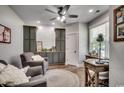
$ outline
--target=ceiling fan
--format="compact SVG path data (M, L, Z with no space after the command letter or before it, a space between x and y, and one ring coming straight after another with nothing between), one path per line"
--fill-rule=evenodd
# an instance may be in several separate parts
M47 11L54 14L57 14L58 16L54 18L51 18L50 21L56 20L60 20L62 22L66 23L65 19L67 18L65 17L72 18L77 18L78 16L79 15L69 14L68 11L70 7L70 5L64 5L66 6L61 6L57 7L57 12L53 11L53 10L46 8L45 7L45 11Z

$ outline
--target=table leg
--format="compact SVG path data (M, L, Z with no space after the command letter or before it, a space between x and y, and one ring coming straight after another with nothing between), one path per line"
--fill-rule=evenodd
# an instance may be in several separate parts
M98 87L99 85L99 73L96 72L95 75L95 87Z
M85 86L88 86L88 72L87 74L88 69L85 67Z

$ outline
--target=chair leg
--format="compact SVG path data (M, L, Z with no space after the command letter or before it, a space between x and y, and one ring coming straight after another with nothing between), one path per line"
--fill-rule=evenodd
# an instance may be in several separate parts
M98 80L100 81L100 85L104 85L102 86L107 87L109 86L108 79L104 80Z
M42 62L42 66L43 76L44 74L44 64Z

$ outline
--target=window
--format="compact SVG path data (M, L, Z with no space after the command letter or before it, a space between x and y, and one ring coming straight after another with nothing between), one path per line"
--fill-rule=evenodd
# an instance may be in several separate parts
M107 22L103 24L94 28L91 28L90 31L90 52L95 51L98 53L99 49L99 44L96 40L96 39L98 35L98 34L102 33L104 38L104 40L101 45L101 57L108 57L109 59L109 22Z

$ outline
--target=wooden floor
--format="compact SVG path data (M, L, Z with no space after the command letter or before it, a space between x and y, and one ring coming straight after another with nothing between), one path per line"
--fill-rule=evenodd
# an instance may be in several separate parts
M73 66L71 65L59 64L52 64L54 65L49 65L49 69L53 69L60 68L64 68L69 66ZM74 67L76 67L75 65Z

